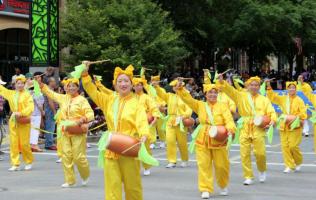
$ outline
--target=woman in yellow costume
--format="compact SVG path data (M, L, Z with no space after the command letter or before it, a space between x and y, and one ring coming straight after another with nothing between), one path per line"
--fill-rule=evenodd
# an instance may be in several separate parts
M60 133L58 132L58 137L62 137L60 138L62 149L62 161L65 178L65 183L60 187L67 188L75 186L76 182L74 169L74 165L76 165L80 175L82 179L82 186L86 186L90 175L90 170L89 165L86 154L86 140L87 138L86 133L78 134L72 134L66 131L66 126L71 125L81 125L89 122L94 119L94 114L87 100L83 96L79 95L79 79L68 79L68 85L66 82L66 94L61 94L54 92L48 88L48 86L40 82L40 78L36 77L39 82L43 93L51 99L59 104L60 108L60 117L59 121L60 125L64 123L64 127L62 130L61 136L59 136Z
M271 102L278 105L281 109L283 113L280 119L284 116L284 120L280 124L280 129L281 144L284 162L285 166L284 173L289 173L293 170L300 171L301 166L303 159L299 146L302 140L302 126L304 121L307 117L305 104L301 98L296 95L296 89L297 85L296 82L286 82L286 88L288 92L288 95L279 95L273 91L270 85L270 82L267 82L267 95ZM287 115L291 115L296 116L296 120L291 123L285 123Z
M136 97L139 101L139 103L143 105L147 114L147 116L149 115L153 117L153 118L152 122L148 125L150 125L150 137L148 138L147 139L145 143L147 151L152 155L151 148L150 150L150 145L156 141L156 131L155 127L157 119L160 117L159 111L156 103L155 100L148 95L144 93L143 88L144 90L144 85L148 83L147 82L146 79L142 78L133 78L132 83L133 81L133 86ZM143 163L144 171L144 175L147 176L151 174L150 169L151 166L147 164Z
M132 92L133 66L129 66L124 70L118 67L115 68L113 81L118 95L110 95L97 91L97 87L93 83L91 78L86 71L83 72L82 77L83 86L85 90L91 98L102 110L105 113L108 130L114 134L116 132L137 138L141 138L142 141L145 141L147 137L150 137L150 133L144 106L140 104L136 96ZM105 200L122 200L122 184L124 187L126 200L143 200L141 177L140 174L140 161L135 158L119 155L109 150L105 150L104 157L105 195ZM89 62L84 62L86 65L88 71Z
M236 89L223 80L223 76L219 74L219 80L216 84L236 103L238 110L239 114L241 117L238 121L238 131L240 131L239 142L240 140L240 152L242 164L244 181L244 185L249 185L253 184L253 179L254 177L252 169L251 158L251 150L253 145L253 151L256 158L257 168L259 172L259 182L265 182L266 178L266 167L265 130L269 126L273 126L276 121L276 114L269 99L259 94L260 82L261 81L259 77L252 77L246 81L247 91L240 91ZM270 118L271 122L267 127L263 128L254 125L254 118L257 116L266 116Z
M165 148L165 144L166 132L164 128L164 119L166 116L166 102L157 95L155 90L152 90L151 85L149 85L146 83L145 85L144 83L144 88L150 97L151 96L156 102L160 112L160 116L154 126L155 126L160 142L159 148ZM160 75L156 75L158 76L151 76L151 82L155 82L153 81L159 82L160 80Z
M197 129L198 133L195 140L196 148L196 156L198 168L198 173L199 191L200 189L202 199L207 199L210 197L210 193L214 193L213 180L214 177L213 172L213 165L214 163L216 181L221 190L220 195L228 195L228 191L227 186L229 182L229 176L230 166L228 152L226 148L227 140L223 142L220 142L212 138L207 134L211 126L225 126L229 133L230 134L234 134L236 130L236 127L229 107L225 104L217 101L219 90L214 84L204 84L203 88L206 98L206 102L193 99L188 91L187 91L178 83L177 95L199 116L200 124Z
M23 159L25 163L25 170L31 170L33 161L34 160L30 145L30 133L31 127L30 122L26 123L20 123L18 119L26 118L30 118L31 115L34 109L34 105L32 96L24 88L25 83L27 79L22 75L18 75L15 80L15 90L9 90L4 87L0 84L0 95L4 97L9 103L12 113L9 122L10 149L11 168L9 168L9 171L18 171L20 164L19 155L21 151Z
M187 134L187 130L185 127L182 131L180 127L183 118L187 118L191 116L192 111L176 94L172 93L168 93L163 89L159 86L159 81L155 81L152 83L155 88L158 96L166 102L168 107L168 118L166 124L166 132L167 154L168 164L165 168L172 168L176 167L177 158L177 154L176 145L178 145L180 152L182 162L180 167L187 167L189 157L188 157ZM175 92L176 86L179 80L173 80L169 85L173 87L173 91Z

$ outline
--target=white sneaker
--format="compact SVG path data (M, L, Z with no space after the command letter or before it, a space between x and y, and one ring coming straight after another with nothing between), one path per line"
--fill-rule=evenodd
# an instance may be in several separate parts
M32 168L32 164L27 164L26 166L25 164L24 170L27 171L31 170Z
M150 149L155 149L155 144L150 144Z
M166 148L165 142L161 142L159 147L163 149Z
M62 162L62 158L60 158L56 160L56 163L61 163Z
M91 148L91 146L88 142L86 145L87 148Z
M244 180L246 181L243 182L244 185L252 185L253 184L253 180L248 178Z
M295 172L297 172L301 171L301 165L297 165L295 169Z
M70 188L75 187L75 184L69 185L71 184L65 183L60 186L63 188Z
M176 164L174 163L168 163L169 164L165 167L167 168L175 168L176 166Z
M210 197L210 193L208 192L202 192L201 194L201 198L204 199L209 199Z
M227 187L222 189L221 188L220 195L223 196L227 196L228 195L228 191Z
M19 171L20 170L19 166L12 166L12 167L7 170L9 171Z
M143 174L145 175L143 176L149 176L151 173L150 169L146 169L148 170L144 170Z
M89 182L89 178L85 179L87 180L82 180L82 186L87 186L88 182Z
M292 172L292 169L288 167L286 167L283 172L284 173L286 173L287 174Z
M309 133L307 132L305 133L304 134L305 137L309 137Z
M189 167L188 166L188 162L186 161L182 161L181 165L179 165L183 168Z
M259 172L259 181L260 183L264 183L266 180L266 172Z

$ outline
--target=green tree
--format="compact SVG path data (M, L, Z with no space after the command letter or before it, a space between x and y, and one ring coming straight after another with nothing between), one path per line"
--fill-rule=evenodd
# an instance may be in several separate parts
M137 67L142 65L154 68L165 66L174 66L182 59L188 56L188 52L184 46L180 31L175 31L173 24L167 17L168 13L160 8L158 5L148 0L87 0L83 1L67 1L66 12L62 14L61 44L65 47L70 47L70 55L63 55L65 62L74 65L85 59L93 60L102 59L111 59L112 63L108 65L109 70L118 65L126 66L132 64ZM95 66L95 71L102 75L105 70L99 66Z

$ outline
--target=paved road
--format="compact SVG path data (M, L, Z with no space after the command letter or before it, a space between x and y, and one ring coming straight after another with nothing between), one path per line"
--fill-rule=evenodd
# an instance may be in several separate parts
M95 143L91 143L93 148L88 149L88 155L91 166L91 180L88 186L84 188L80 186L70 189L63 189L59 186L63 183L63 172L60 164L55 163L56 157L56 153L52 151L35 154L36 160L33 170L28 172L23 171L17 172L8 172L9 164L8 154L5 155L5 160L0 162L0 200L89 200L104 199L103 178L103 171L96 167L97 155L97 151ZM283 166L279 142L279 138L276 134L273 145L267 145L268 165L268 177L266 183L260 184L257 179L254 185L250 186L242 186L242 175L239 152L239 146L233 146L230 153L231 167L231 181L229 187L229 196L225 197L219 196L217 186L213 197L214 199L255 200L264 200L268 199L275 200L295 200L299 199L306 200L316 200L316 170L315 155L313 151L313 136L304 139L301 146L304 153L304 164L301 172L297 173L286 174L282 174ZM166 162L164 150L158 149L154 151L154 156L160 160L161 166L152 169L152 175L148 177L143 177L144 195L144 200L159 200L163 199L176 200L191 200L200 199L200 195L197 188L197 175L196 162L193 154L190 158L190 166L186 168L165 169Z

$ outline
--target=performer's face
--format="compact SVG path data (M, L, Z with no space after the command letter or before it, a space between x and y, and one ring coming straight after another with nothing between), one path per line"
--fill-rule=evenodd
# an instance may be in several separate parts
M304 80L304 79L302 75L299 75L298 77L298 81L302 82L303 84Z
M259 82L255 81L253 81L249 83L248 87L248 91L253 95L257 94L260 88L260 86Z
M23 81L19 80L15 83L15 87L17 91L22 91L24 88L25 83Z
M289 87L288 85L287 91L288 89L288 93L291 97L292 96L296 94L296 86L294 85L290 85Z
M218 91L216 89L213 89L209 90L206 94L206 98L208 102L213 103L217 102Z
M134 89L135 93L139 93L143 91L143 87L142 83L138 83L138 84L134 86Z
M73 83L69 83L68 85L68 89L67 90L71 96L73 96L77 95L79 90L79 86L77 84Z
M124 96L130 93L132 88L132 84L130 79L127 75L123 74L122 74L118 76L116 84L116 87L115 87L118 93L122 96Z

